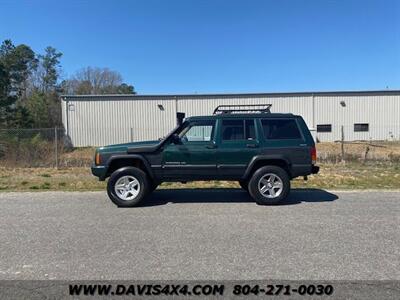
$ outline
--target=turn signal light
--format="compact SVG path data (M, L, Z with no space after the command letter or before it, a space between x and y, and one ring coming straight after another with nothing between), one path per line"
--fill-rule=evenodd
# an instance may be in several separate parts
M100 154L97 152L95 156L95 163L96 165L100 165Z
M317 155L316 148L315 146L311 148L311 154L312 164L316 164L317 159Z

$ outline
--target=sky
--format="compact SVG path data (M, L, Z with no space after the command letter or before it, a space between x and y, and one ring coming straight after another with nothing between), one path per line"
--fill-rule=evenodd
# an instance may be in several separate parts
M61 1L39 0L0 0L0 40L10 39L16 44L27 44L36 52L42 52L46 46L52 46L62 52L63 77L67 78L80 69L87 66L107 67L120 72L126 82L135 86L136 91L141 94L275 92L400 89L400 1L396 0L241 0L103 0L67 0Z

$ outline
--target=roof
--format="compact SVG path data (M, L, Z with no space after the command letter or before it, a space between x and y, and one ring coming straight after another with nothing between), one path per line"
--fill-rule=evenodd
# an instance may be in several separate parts
M288 118L288 117L292 118L296 116L290 113L237 113L226 113L224 114L218 114L202 116L192 116L185 119L186 120L194 121L205 120L213 120L221 118L236 118L240 119L247 118Z
M130 94L95 95L62 95L61 98L63 101L72 100L80 101L115 100L177 100L191 99L224 98L243 98L266 97L285 97L308 96L335 96L343 95L341 96L361 95L400 95L400 90L366 90L364 91L331 91L297 92L260 93L237 93L193 94L163 94L165 95L156 94L152 95Z

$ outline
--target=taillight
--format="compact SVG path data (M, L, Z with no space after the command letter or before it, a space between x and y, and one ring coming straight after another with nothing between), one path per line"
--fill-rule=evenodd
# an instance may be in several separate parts
M311 156L312 164L316 164L317 159L317 155L316 148L315 146L311 148Z
M100 154L97 152L95 156L95 163L96 165L100 165L101 161L100 160Z

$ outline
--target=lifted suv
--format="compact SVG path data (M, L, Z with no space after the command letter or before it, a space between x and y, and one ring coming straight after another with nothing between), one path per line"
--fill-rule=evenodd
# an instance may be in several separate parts
M316 160L316 151L313 139L302 117L298 115L270 113L270 105L252 105L240 106L223 105L216 108L212 116L200 116L187 118L183 121L182 113L178 113L180 116L177 127L161 140L113 145L97 148L95 155L95 163L92 167L92 173L102 181L109 177L107 188L108 196L117 206L126 207L135 206L162 182L171 181L183 182L199 180L230 180L239 181L240 185L260 204L275 204L285 199L290 191L290 180L296 177L318 173L319 167L315 166Z

